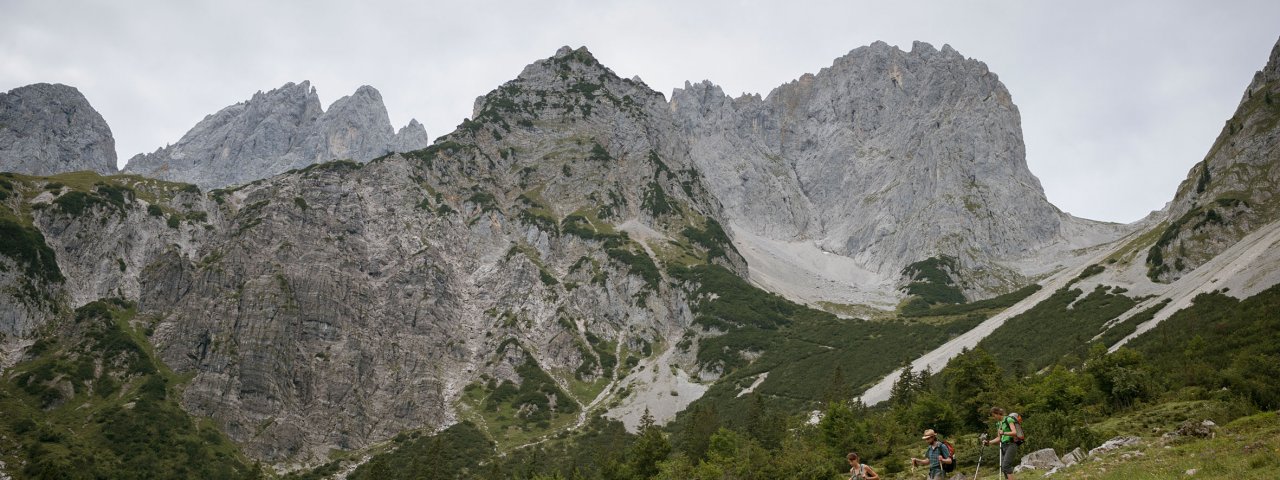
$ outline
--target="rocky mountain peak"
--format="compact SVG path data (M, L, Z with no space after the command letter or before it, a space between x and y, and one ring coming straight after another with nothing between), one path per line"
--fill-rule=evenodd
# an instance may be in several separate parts
M1147 253L1148 276L1155 281L1172 281L1203 264L1244 237L1280 215L1280 199L1273 194L1280 188L1280 41L1274 46L1266 66L1255 74L1233 116L1228 120L1202 162L1191 169L1168 208L1166 227L1157 242Z
M39 83L13 89L6 93L0 93L0 170L36 175L50 175L64 172L86 170L104 174L115 173L117 159L114 140L110 128L102 117L76 88L60 84Z
M1268 84L1280 81L1280 41L1278 41L1271 51L1268 61L1262 69L1256 72L1240 103L1245 103L1251 96L1255 92L1260 92Z
M1008 288L1020 274L1011 270L994 271L987 267L1058 242L1065 215L1047 202L1039 181L1027 168L1018 111L1007 89L982 62L968 59L947 45L940 50L925 42L916 42L909 53L881 41L849 52L815 74L806 74L771 91L762 101L750 96L731 99L710 82L686 85L672 94L671 106L676 122L689 136L694 159L737 230L770 245L759 250L768 256L816 258L833 254L853 260L837 282L870 285L897 277L905 266L928 257L947 255L956 258L965 272L984 269L969 287L972 293ZM813 273L776 274L776 279ZM760 257L753 265L771 263Z
M250 182L296 168L338 159L348 159L363 162L390 152L415 150L427 146L425 130L411 128L402 136L397 136L392 128L381 94L371 86L362 86L351 95L337 99L327 111L323 109L316 90L308 80L297 83L290 83L266 92L257 92L247 101L235 104L203 119L176 143L150 154L140 154L130 159L125 171L163 179L193 183L206 188L215 188Z
M420 149L425 147L431 143L429 136L424 126L415 119L411 119L409 123L396 132L393 142L392 150L396 152L408 152Z

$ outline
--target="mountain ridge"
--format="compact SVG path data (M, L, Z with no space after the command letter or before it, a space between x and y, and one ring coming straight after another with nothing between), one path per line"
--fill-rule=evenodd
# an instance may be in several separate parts
M123 171L168 180L195 184L203 188L220 188L261 179L292 169L332 160L345 159L364 162L397 150L405 151L423 148L428 144L425 129L414 120L397 132L392 129L381 94L371 86L361 86L353 94L336 99L326 111L322 108L314 87L307 80L300 83L290 82L276 89L256 93L248 100L234 104L204 118L174 144L130 158Z

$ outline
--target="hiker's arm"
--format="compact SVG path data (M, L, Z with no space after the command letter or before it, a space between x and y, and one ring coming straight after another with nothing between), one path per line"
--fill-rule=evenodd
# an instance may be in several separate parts
M880 480L880 478L876 472L871 467L867 466L865 469L866 477L865 475L865 480Z

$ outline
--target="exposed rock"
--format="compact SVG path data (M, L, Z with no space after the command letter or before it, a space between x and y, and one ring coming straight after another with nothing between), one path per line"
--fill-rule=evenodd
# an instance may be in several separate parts
M431 143L424 126L419 123L416 119L411 119L409 123L398 131L393 139L392 143L391 150L395 152L409 152L425 148Z
M103 174L111 174L117 171L115 145L111 130L103 118L76 88L59 84L40 83L17 88L5 93L0 93L0 170L33 175L50 175L67 172L88 170Z
M528 363L568 384L578 370L584 378L620 379L629 372L604 370L585 333L631 353L654 344L674 345L692 320L685 285L668 278L659 249L688 240L683 232L723 217L718 205L701 184L662 96L636 83L618 78L583 49L565 51L527 67L519 77L479 100L477 116L427 149L359 165L336 162L286 174L233 190L216 192L195 206L208 209L209 232L189 250L168 249L156 254L140 280L140 314L159 319L153 339L165 363L194 377L184 391L184 404L193 414L211 417L253 457L273 462L318 462L333 448L358 449L412 428L436 429L457 421L454 406L467 385L484 386L480 376L520 384ZM690 353L654 352L654 368L687 363ZM729 244L722 256L710 260L742 274L746 266ZM567 396L541 409L574 402L579 409L596 399ZM528 403L515 411L531 416L540 408ZM680 391L680 401L693 401L699 392ZM655 270L637 270L646 262L654 262Z
M1052 448L1047 448L1032 452L1023 456L1018 467L1024 469L1030 469L1047 470L1064 466L1056 453Z
M1265 67L1257 72L1247 88L1233 117L1229 119L1203 161L1192 168L1178 189L1167 218L1168 225L1148 254L1149 277L1161 281L1175 280L1213 258L1255 230L1280 217L1280 197L1274 194L1280 190L1280 43L1278 40Z
M1061 457L1061 461L1064 466L1070 466L1084 460L1087 454L1079 447L1078 447Z
M1139 437L1131 436L1117 436L1105 442L1101 445L1090 450L1088 456L1093 458L1098 456L1126 446L1130 446L1138 444L1141 440Z
M306 81L299 84L290 83L266 93L258 92L250 100L230 106L202 120L176 143L149 154L139 154L130 159L124 171L162 179L196 184L204 188L216 188L245 183L317 163L343 159L364 162L397 150L410 150L426 147L425 131L414 121L397 135L393 132L381 94L370 86L361 86L354 94L340 98L324 111L314 88Z
M1181 437L1212 438L1216 435L1217 424L1211 420L1196 421L1189 419L1182 423L1173 431L1166 434L1165 437Z
M940 50L918 41L908 53L879 41L836 59L832 66L776 88L765 97L746 95L732 99L710 82L686 85L672 94L671 107L681 128L689 135L694 159L735 227L767 240L813 244L822 252L850 257L867 272L866 285L898 278L905 265L943 254L959 258L970 295L1006 290L1023 281L1020 272L995 261L1014 259L1064 240L1067 221L1081 223L1048 203L1039 181L1027 169L1019 113L1003 83L981 62L965 58L947 45ZM1078 227L1087 230L1099 225L1086 221Z

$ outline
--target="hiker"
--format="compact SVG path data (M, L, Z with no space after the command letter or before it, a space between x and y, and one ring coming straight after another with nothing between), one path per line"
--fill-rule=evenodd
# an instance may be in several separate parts
M850 480L880 480L878 474L868 465L861 463L857 452L848 452L847 459L850 467Z
M925 452L925 458L911 458L912 466L925 465L929 465L928 480L941 480L946 477L943 467L944 464L951 464L953 460L947 448L937 439L937 435L935 431L931 429L926 429L921 439L927 441L928 447Z
M997 435L993 438L985 441L985 445L992 445L999 444L999 461L1000 469L1006 480L1013 480L1014 463L1018 456L1018 444L1015 440L1015 427L1011 422L1015 421L1011 416L1007 416L1005 410L1000 407L992 407L991 412L992 417L997 423L996 429Z

